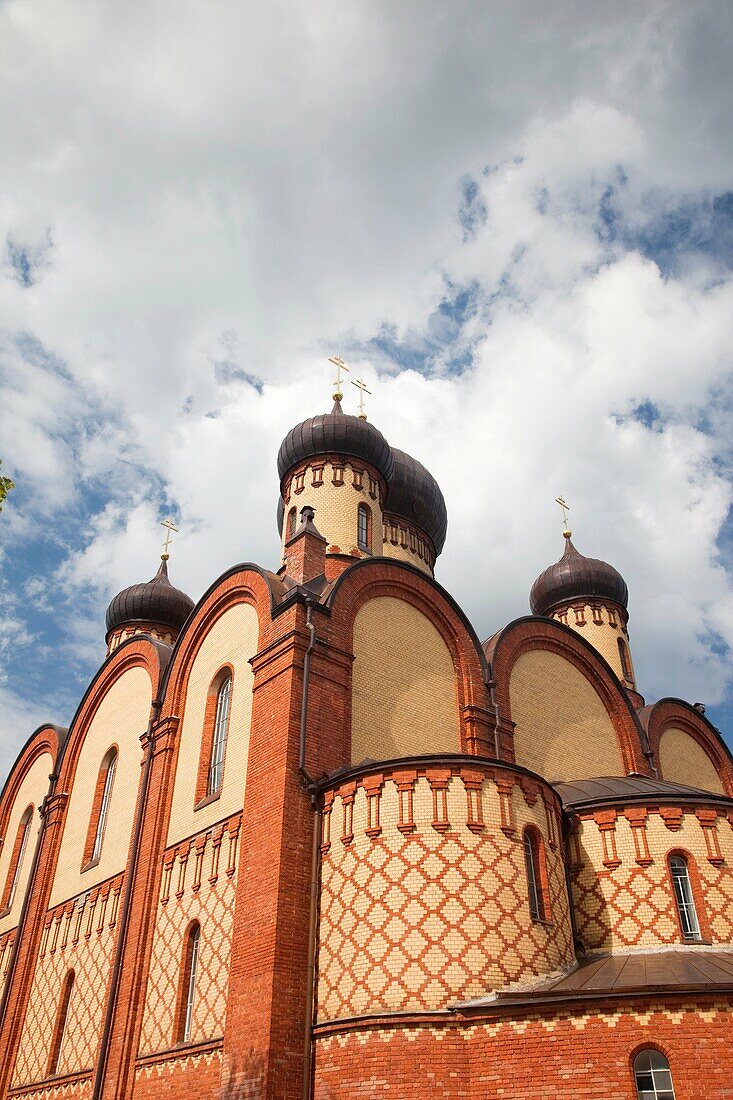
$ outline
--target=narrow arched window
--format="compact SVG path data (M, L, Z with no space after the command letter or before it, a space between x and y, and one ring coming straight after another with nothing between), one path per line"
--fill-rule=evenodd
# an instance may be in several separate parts
M533 920L541 920L541 906L538 876L538 862L533 834L527 829L524 834L524 850L527 880L530 914Z
M675 1100L675 1096L669 1063L666 1057L656 1049L649 1048L639 1052L634 1059L634 1073L637 1092L637 1100Z
M111 748L104 757L98 774L87 835L82 870L95 865L100 859L109 811L117 764L117 748Z
M700 940L700 927L694 899L687 860L682 855L672 855L669 860L669 867L681 931L685 940Z
M10 910L14 902L28 844L32 822L34 806L30 805L24 812L20 820L11 856L0 908L0 913L4 913Z
M217 696L211 752L207 788L207 795L211 795L220 791L223 780L224 762L230 710L232 682L231 676L227 676L220 685Z
M286 532L286 541L288 541L295 535L297 516L297 511L295 507L292 507L288 513Z
M622 639L618 637L617 642L621 666L624 678L628 681L633 681L633 677L627 643Z
M191 1038L200 942L200 925L195 921L189 929L184 946L180 985L176 1042L189 1042Z
M358 545L360 549L370 551L371 549L371 513L367 504L360 503L358 507Z
M57 1074L64 1043L68 1020L69 1010L75 977L74 971L70 970L67 974L62 989L49 1059L47 1077Z

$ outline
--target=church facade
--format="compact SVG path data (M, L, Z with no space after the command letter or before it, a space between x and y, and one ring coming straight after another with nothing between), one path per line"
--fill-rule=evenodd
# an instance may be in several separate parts
M680 1100L733 1098L733 760L702 708L671 696L648 705L638 691L629 637L626 583L611 565L578 553L567 531L563 555L531 587L530 611L482 643L462 610L433 577L448 527L445 501L431 473L362 418L343 413L338 393L332 412L307 419L289 431L278 453L282 562L276 571L241 563L219 577L197 603L171 585L164 559L155 577L115 595L107 612L107 656L86 690L69 728L42 726L25 743L0 795L0 1096L28 1100L59 1098L402 1098Z

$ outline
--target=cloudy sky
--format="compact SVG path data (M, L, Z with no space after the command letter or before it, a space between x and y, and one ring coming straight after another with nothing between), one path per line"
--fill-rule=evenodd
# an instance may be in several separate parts
M0 774L41 720L67 723L104 652L104 609L116 590L156 572L164 515L174 515L181 529L171 560L171 578L196 598L230 564L250 560L277 566L275 449L293 422L330 407L330 354L339 353L371 384L370 417L393 443L426 462L441 483L449 508L449 534L436 574L466 608L482 638L524 612L532 580L563 551L557 493L569 499L576 546L617 566L629 582L632 644L641 689L649 700L668 694L703 701L726 734L733 732L732 306L733 228L733 4L699 1L501 3L490 0L320 0L296 2L1 0L0 22L0 458L17 485L0 517Z

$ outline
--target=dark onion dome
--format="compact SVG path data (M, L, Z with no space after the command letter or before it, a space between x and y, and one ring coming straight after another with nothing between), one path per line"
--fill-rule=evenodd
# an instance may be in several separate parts
M115 596L110 603L106 615L106 624L107 634L125 624L136 622L147 622L180 630L194 606L194 601L185 593L171 585L168 576L166 560L162 560L157 573L150 581L133 585L124 589Z
M393 447L392 452L394 467L384 508L385 514L398 516L417 526L432 540L437 556L442 552L447 532L447 510L443 495L435 479L421 463L404 452Z
M545 570L533 584L530 595L530 607L534 615L545 615L560 604L575 602L584 598L611 601L625 609L628 603L628 589L625 581L616 569L604 561L585 557L577 551L567 534L565 550L560 560Z
M305 459L328 454L335 454L355 458L371 464L388 482L392 474L393 466L392 453L388 443L379 430L367 421L356 416L344 414L339 400L335 400L332 411L306 419L291 429L281 444L278 455L278 475L282 481L288 471Z

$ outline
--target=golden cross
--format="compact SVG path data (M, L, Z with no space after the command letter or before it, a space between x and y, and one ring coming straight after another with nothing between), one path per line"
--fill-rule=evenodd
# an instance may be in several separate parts
M563 533L566 538L571 538L572 533L568 525L568 518L569 506L562 496L558 496L554 501L561 507L563 514Z
M340 356L333 356L328 359L329 362L336 366L337 373L337 377L334 383L335 391L333 394L333 399L340 401L343 397L343 393L341 387L341 371L349 372L349 368L345 364Z
M167 561L169 558L169 547L172 533L178 533L178 529L173 523L172 519L168 518L160 523L167 531L163 547L163 553L161 556L162 561Z
M360 390L359 409L359 419L363 420L367 419L364 409L364 394L366 393L371 395L371 391L369 391L365 383L360 379L355 380L350 383Z

